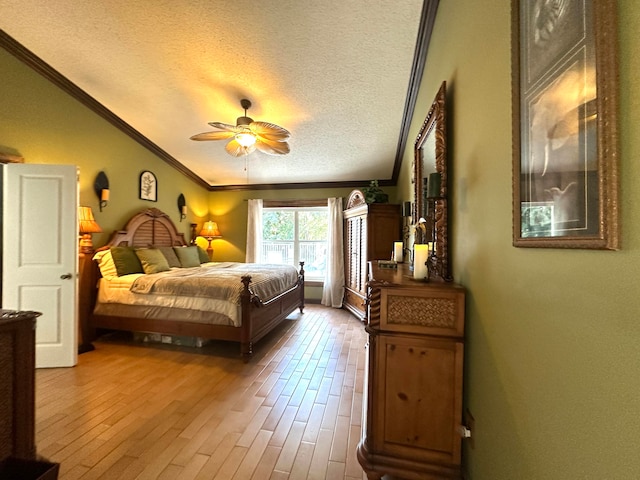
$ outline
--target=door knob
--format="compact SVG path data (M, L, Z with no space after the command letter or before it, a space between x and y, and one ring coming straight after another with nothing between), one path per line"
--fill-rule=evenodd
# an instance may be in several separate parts
M64 280L65 279L70 279L72 278L72 274L70 273L66 273L68 274L64 274L59 277Z

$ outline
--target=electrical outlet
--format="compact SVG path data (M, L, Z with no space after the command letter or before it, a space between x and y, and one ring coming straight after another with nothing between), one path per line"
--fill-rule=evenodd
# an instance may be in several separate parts
M465 427L470 431L470 435L467 439L469 445L472 449L475 447L474 440L476 432L475 431L475 420L468 408L466 408L463 417L463 422Z

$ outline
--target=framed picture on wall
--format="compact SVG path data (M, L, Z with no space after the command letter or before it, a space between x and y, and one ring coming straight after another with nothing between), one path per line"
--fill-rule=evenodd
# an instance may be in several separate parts
M536 0L512 0L513 222L513 245L519 247L544 247L619 249L617 139L617 60L615 14L617 9L615 0L567 0L551 2Z
M139 195L140 199L156 202L157 200L157 180L155 176L152 172L148 171L144 171L140 173L139 186Z

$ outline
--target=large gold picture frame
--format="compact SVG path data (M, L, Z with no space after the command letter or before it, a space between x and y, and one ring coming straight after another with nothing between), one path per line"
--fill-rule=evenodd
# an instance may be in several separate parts
M620 248L618 213L617 53L616 0L512 0L513 216L513 245L519 247L582 248L615 250Z

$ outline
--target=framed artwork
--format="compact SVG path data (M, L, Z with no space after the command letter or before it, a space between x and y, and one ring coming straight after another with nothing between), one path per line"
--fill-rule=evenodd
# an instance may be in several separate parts
M617 127L617 61L615 13L617 9L615 0L512 0L513 222L513 245L519 247L541 247L619 249Z
M155 176L152 172L148 171L144 171L140 173L139 186L139 193L140 199L156 202L157 200L157 180Z

